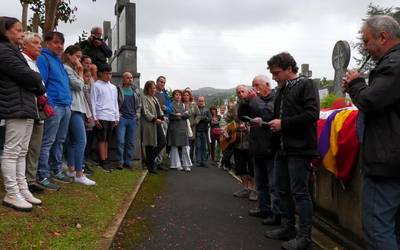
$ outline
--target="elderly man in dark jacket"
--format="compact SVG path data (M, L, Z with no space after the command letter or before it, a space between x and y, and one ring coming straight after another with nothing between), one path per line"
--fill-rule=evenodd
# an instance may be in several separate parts
M270 121L273 117L273 104L274 98L270 86L268 78L262 74L253 78L253 84L255 91L247 91L245 101L239 106L238 115L240 119L245 120L251 118L252 127L250 129L250 146L249 150L251 155L254 159L255 182L258 195L258 208L249 210L249 215L257 217L265 218L264 224L272 225L280 223L280 213L277 200L278 198L273 178L274 160L273 152L271 146L271 132L266 123ZM245 86L237 86L237 93L241 92Z
M274 110L274 119L268 123L274 134L273 146L277 153L275 159L275 171L278 189L279 189L280 206L282 217L285 218L283 227L268 232L264 235L269 238L281 240L289 240L282 244L282 249L308 249L311 244L312 217L313 207L308 187L310 172L310 160L318 155L317 148L317 134L316 123L319 117L319 97L316 85L310 80L297 75L298 68L294 59L289 53L284 52L274 56L268 61L268 66L274 80L278 82L278 89L276 95ZM299 218L299 229L296 235L295 227L295 211L297 211Z
M26 162L25 158L28 150L29 142L32 132L34 119L38 117L38 113L35 96L41 95L46 92L39 74L31 69L18 47L22 45L23 39L22 24L17 19L9 17L0 17L0 119L5 119L5 141L4 150L1 159L1 167L6 193L3 204L17 210L26 211L32 210L32 204L39 206L42 202L31 194L29 190L25 175Z
M361 126L362 133L361 162L363 176L362 203L362 213L363 227L366 238L368 249L400 249L395 228L395 218L400 208L400 26L394 18L387 16L374 16L366 20L361 30L365 50L376 63L375 68L370 72L368 85L361 76L360 72L353 70L348 71L343 83L354 103L360 111L359 122L364 126Z

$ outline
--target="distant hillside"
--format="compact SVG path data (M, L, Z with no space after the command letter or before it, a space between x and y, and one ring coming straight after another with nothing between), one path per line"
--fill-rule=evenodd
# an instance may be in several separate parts
M195 90L192 91L193 95L197 96L214 97L218 96L219 97L226 96L230 96L235 94L235 88L227 89L218 89L210 87L206 87L202 88Z
M210 87L205 87L196 90L192 90L193 95L197 97L200 96L205 96L206 100L206 105L209 107L213 105L217 106L217 107L221 105L226 104L227 101L234 96L235 96L235 88L227 89L218 89Z

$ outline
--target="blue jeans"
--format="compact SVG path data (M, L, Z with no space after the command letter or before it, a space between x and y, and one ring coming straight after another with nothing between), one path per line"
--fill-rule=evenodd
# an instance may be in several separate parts
M366 239L368 249L381 250L379 249L392 250L396 250L400 248L400 243L395 231L395 217L400 207L400 179L396 179L384 178L378 179L370 177L364 177L362 191L362 213L363 229Z
M72 111L69 126L69 139L67 145L67 156L68 166L74 166L75 171L82 171L83 166L85 149L86 145L86 141L85 118L85 114L78 112Z
M276 215L280 215L281 212L279 208L279 196L277 191L274 173L274 161L273 157L258 157L254 157L254 171L256 187L258 195L258 203L260 211L262 211Z
M57 104L54 108L54 115L51 117L45 120L44 127L44 131L40 153L38 171L38 175L39 179L48 178L51 176L51 171L56 174L62 171L63 144L67 135L71 111L69 106L57 106Z
M118 146L117 153L117 158L120 164L125 164L129 166L132 164L134 153L134 148L135 136L137 125L137 119L128 119L121 117L118 125L116 133L117 133Z
M198 164L203 163L207 160L207 155L208 135L206 131L198 131L196 134L196 142L195 140L196 148L196 160Z
M310 161L307 157L295 156L288 156L276 155L275 166L276 179L279 193L280 203L279 208L281 209L282 217L288 221L287 225L294 229L295 223L295 209L299 216L299 229L298 236L309 238L311 237L312 222L313 207L309 190L309 179L311 167L310 165Z

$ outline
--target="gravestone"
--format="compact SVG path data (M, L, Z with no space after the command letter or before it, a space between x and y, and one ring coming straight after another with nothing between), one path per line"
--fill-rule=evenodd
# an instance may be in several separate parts
M312 76L312 72L313 71L309 70L309 64L301 64L301 75L306 76L304 77L311 78Z
M347 70L347 67L349 64L351 54L350 47L348 42L343 40L339 40L335 45L333 50L332 57L332 63L333 67L335 70L334 82L334 86L333 90L335 95L339 96L343 96L342 97L345 95L342 89L342 78L344 77Z

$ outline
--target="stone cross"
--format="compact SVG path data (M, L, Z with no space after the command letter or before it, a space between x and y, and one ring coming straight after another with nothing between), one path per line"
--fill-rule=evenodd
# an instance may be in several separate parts
M338 95L339 96L344 96L344 94L341 86L342 84L342 79L346 73L347 67L349 63L351 54L350 47L348 42L343 40L340 40L335 44L332 55L332 60L333 68L335 69L334 84L334 94Z

